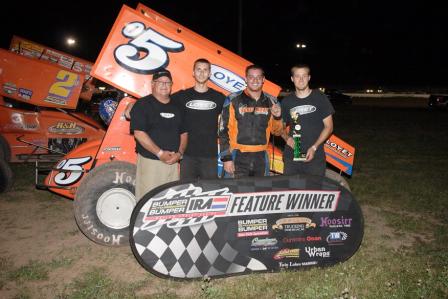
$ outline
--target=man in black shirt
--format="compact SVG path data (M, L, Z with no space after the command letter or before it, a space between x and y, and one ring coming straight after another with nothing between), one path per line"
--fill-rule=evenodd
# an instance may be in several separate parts
M195 61L193 69L193 76L195 80L194 87L184 90L179 91L172 95L173 102L177 104L183 111L184 115L184 121L188 131L188 146L184 154L181 164L180 175L181 179L198 179L196 178L208 179L217 178L217 145L218 117L221 113L225 97L223 94L207 86L207 83L211 74L211 63L207 60L202 58Z
M131 120L131 131L133 131L136 142L136 150L138 154L137 161L136 186L136 196L137 200L141 199L145 194L154 188L165 183L177 180L179 179L178 161L181 159L187 144L188 135L183 124L182 114L179 108L170 100L170 96L172 84L172 77L169 71L162 69L153 74L151 86L152 90L152 94L139 99L132 108L130 112Z
M295 86L295 92L283 98L281 105L282 107L282 117L284 122L289 129L289 134L284 133L282 136L286 143L285 149L283 154L284 168L284 174L289 175L301 173L324 176L326 164L324 149L323 144L329 137L333 130L333 123L332 114L334 114L334 109L326 96L318 90L313 90L309 88L310 74L310 68L306 65L297 65L291 68L291 79ZM293 156L294 141L292 136L294 127L300 133L301 150L306 154L305 161L294 161Z

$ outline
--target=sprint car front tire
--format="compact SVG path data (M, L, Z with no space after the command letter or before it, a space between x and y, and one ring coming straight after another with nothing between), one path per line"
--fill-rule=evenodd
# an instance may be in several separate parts
M8 162L7 163L4 159L0 158L0 193L6 192L7 191L11 188L13 181L13 174Z
M2 159L6 161L6 162L10 162L11 158L11 151L8 143L6 139L1 135L0 136L0 159Z
M75 196L74 205L74 212L77 225L86 237L99 244L112 247L125 246L129 245L129 224L132 211L136 204L135 193L135 187L136 165L127 162L117 161L113 161L101 165L93 169L82 181Z
M334 181L349 191L351 191L350 187L348 183L344 177L343 177L338 173L332 170L327 168L325 172L325 177L326 177Z

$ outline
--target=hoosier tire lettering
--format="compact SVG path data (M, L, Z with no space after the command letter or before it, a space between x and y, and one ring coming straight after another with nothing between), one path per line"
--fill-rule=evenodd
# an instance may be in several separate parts
M75 218L78 226L85 236L94 242L102 245L115 247L118 246L127 246L129 242L129 223L133 207L136 203L134 194L136 169L135 165L126 162L118 161L113 161L101 165L95 168L85 176L80 185L75 196L74 207Z
M90 217L87 215L80 216L84 219L83 223L88 226L86 228L89 233L97 239L102 241L103 243L112 245L113 246L119 246L122 238L126 236L122 235L123 234L117 235L114 234L110 235L105 235L102 233L98 233L98 230L97 230L89 219Z

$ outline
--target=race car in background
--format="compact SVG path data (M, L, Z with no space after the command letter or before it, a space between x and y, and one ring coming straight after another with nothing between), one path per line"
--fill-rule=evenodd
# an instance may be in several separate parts
M82 113L75 111L80 100L89 102L95 90L90 73L92 63L19 37L13 36L9 50L0 49L0 150L2 162L0 192L6 191L12 185L12 175L7 163L40 162L48 162L53 164L66 154L84 142L92 140L101 140L105 133L104 126Z
M244 78L245 68L252 63L147 7L139 3L136 9L123 6L91 71L91 76L116 88L129 95L120 101L110 124L103 138L85 142L70 152L55 164L52 170L38 186L69 198L74 198L75 218L80 229L88 238L99 244L110 246L129 245L129 224L132 211L136 204L134 193L136 165L135 141L129 130L130 125L124 114L127 105L134 103L139 98L151 93L151 74L161 68L167 68L173 75L173 92L190 87L194 84L191 72L193 62L198 58L207 58L211 63L211 81L212 87L226 94L243 90L246 84ZM355 149L334 135L324 144L328 163L351 176ZM273 173L281 173L283 169L280 148L270 147L271 169ZM281 88L272 82L265 80L264 91L275 96L279 94ZM329 171L331 177L347 187L348 185L342 176L333 171Z

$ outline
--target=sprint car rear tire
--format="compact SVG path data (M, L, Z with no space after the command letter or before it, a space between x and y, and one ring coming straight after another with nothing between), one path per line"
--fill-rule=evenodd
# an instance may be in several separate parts
M74 205L74 212L77 225L86 237L99 244L112 247L125 246L129 246L129 224L132 211L136 204L136 200L134 195L135 189L136 165L127 162L117 161L113 161L101 165L93 169L82 181L75 196Z
M351 191L350 187L348 183L344 177L343 177L338 173L332 170L327 168L324 176L336 182L341 186L345 188L349 191Z
M6 192L7 191L11 188L13 181L13 174L8 162L7 163L4 159L0 158L0 193Z
M1 135L0 136L0 159L2 159L6 161L7 162L9 162L11 158L11 153L9 145L5 138Z

